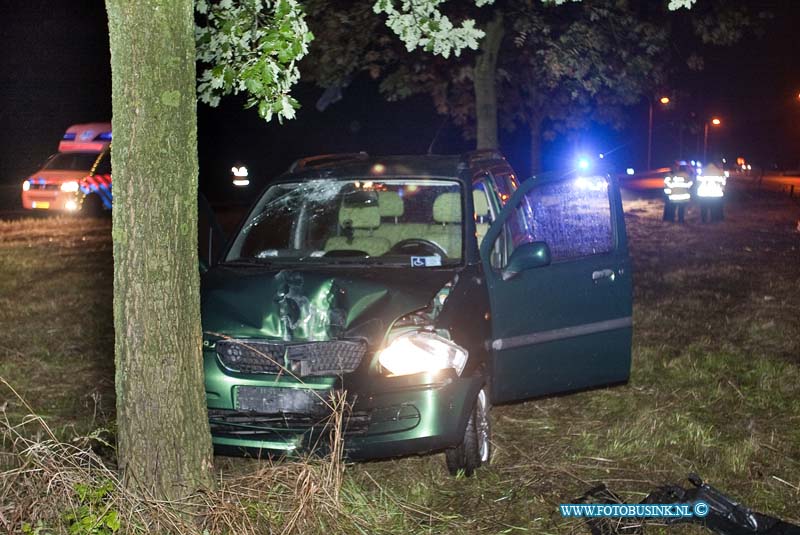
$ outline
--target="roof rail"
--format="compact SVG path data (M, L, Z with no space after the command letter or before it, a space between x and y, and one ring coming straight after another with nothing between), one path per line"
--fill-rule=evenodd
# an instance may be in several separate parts
M478 161L487 160L506 160L505 156L497 149L479 149L466 153L465 156L470 164Z
M290 173L302 170L306 168L344 161L358 159L364 159L368 157L367 153L363 151L353 153L341 153L327 154L311 156L299 159L292 163L288 171Z

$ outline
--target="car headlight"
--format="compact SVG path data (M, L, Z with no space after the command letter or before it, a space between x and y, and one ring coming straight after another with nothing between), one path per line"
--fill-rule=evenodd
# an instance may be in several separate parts
M442 337L433 333L417 331L401 335L392 340L388 346L379 353L379 363L389 374L395 376L437 371L452 367L459 376L466 363L468 353L465 349Z
M23 192L24 191L29 191L31 186L30 181L26 180L25 180L22 185Z
M79 185L77 181L69 181L61 184L60 189L64 192L74 192L78 191L79 187Z

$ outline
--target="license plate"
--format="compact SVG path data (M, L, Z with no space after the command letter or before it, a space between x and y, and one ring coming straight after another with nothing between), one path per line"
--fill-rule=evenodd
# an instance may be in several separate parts
M269 414L276 413L317 414L324 413L329 392L323 390L317 392L309 389L280 387L262 387L240 386L237 390L237 409L243 411L250 411Z
M46 201L33 201L32 204L32 208L37 209L49 209L50 207L50 203Z

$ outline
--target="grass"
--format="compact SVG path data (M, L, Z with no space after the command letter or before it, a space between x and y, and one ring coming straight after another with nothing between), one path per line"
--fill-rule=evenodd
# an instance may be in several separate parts
M693 470L717 487L755 509L800 524L796 505L800 499L800 235L795 231L800 208L783 195L737 189L722 223L703 225L691 210L686 225L661 223L659 201L643 200L626 202L629 239L634 265L634 337L632 378L627 385L494 408L494 460L470 479L448 477L440 455L349 465L342 476L337 512L304 518L302 532L425 533L587 533L586 525L559 517L557 504L570 501L602 481L627 501L638 501L657 485L680 482ZM25 220L0 224L0 376L12 383L63 440L100 426L113 428L110 240L108 223L88 220ZM286 501L262 492L247 503L252 518L273 518L259 526L265 533L283 526ZM240 481L273 468L260 461L217 458L222 481ZM0 389L10 420L19 419L29 411ZM669 533L701 533L698 527L673 527ZM293 463L283 463L281 470L298 470Z

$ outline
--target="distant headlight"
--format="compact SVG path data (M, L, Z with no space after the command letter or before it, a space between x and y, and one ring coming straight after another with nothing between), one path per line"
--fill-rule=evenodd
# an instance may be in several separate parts
M31 186L30 181L26 180L25 180L22 185L23 192L24 191L29 191Z
M399 376L425 372L433 372L449 368L453 368L459 376L464 368L468 354L466 350L446 339L433 333L421 332L414 332L398 336L384 349L379 354L379 364L391 375Z
M74 192L78 191L79 187L79 185L77 181L70 181L62 183L60 189L64 192Z

